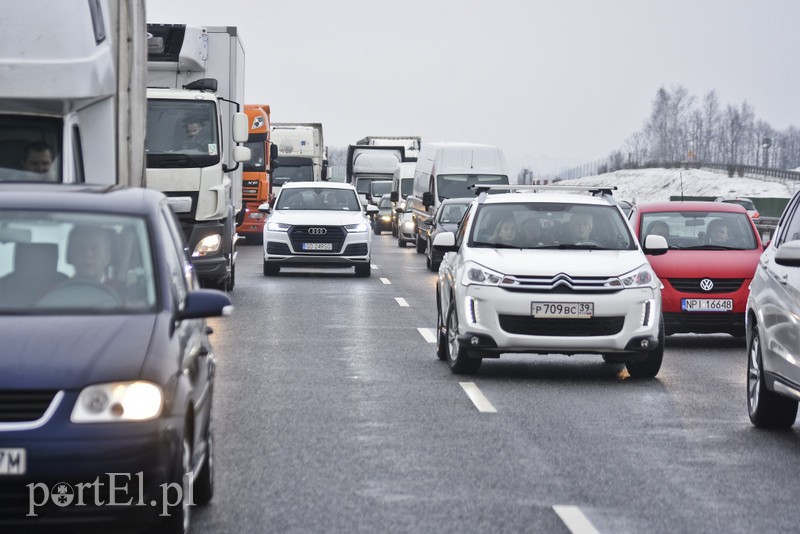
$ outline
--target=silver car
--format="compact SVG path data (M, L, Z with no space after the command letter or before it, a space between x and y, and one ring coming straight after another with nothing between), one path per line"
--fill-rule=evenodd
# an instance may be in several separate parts
M748 345L748 408L751 421L757 427L787 428L792 426L796 419L800 394L800 326L797 319L800 315L800 209L800 193L797 193L787 206L780 219L772 240L762 254L750 287L746 316L746 328Z

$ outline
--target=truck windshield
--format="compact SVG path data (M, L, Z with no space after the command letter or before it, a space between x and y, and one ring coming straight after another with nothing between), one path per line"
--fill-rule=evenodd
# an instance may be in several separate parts
M391 192L391 181L372 181L371 194L374 199L378 199L384 195Z
M283 165L275 168L272 173L272 184L275 186L281 186L287 182L308 181L312 181L314 180L312 164L310 162L306 164L296 165Z
M412 194L413 188L413 183L414 181L412 177L407 179L402 179L400 187L400 196L405 199L408 195Z
M21 181L28 182L62 182L61 171L60 151L62 144L62 121L58 119L8 115L0 117L0 181L5 182Z
M443 200L451 198L474 197L474 191L467 188L476 184L509 184L508 177L504 175L470 174L453 174L451 175L439 175L437 178L437 187L439 200ZM499 192L507 192L500 189ZM499 191L493 191L495 194Z
M251 159L243 164L243 172L266 172L265 149L265 143L263 139L258 141L249 141L243 145L251 150Z
M145 145L148 168L159 167L205 167L217 164L220 160L220 147L215 103L207 101L160 99L152 99L148 100L147 127Z

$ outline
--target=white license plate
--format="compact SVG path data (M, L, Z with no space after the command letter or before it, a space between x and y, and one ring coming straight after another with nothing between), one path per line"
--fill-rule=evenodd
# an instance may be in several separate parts
M591 318L593 315L593 303L589 302L532 302L531 307L531 314L537 318Z
M733 299L681 299L681 306L682 310L691 312L695 311L710 312L731 312L733 309Z
M302 249L308 251L332 251L332 243L302 243Z
M0 448L0 475L23 475L26 471L26 451L22 448Z

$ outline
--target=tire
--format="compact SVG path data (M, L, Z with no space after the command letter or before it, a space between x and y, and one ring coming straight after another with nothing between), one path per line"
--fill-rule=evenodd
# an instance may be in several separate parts
M398 228L396 225L392 225L391 234L393 237L397 237L398 235Z
M416 244L416 253L421 254L425 252L426 243L425 240L423 240L419 234L417 234L416 239L415 246Z
M373 229L374 234L377 235L381 235L381 229L379 225L377 224L376 224Z
M403 248L404 248L407 246L407 242L402 239L398 237L398 247Z
M209 503L213 497L214 491L214 448L213 444L214 440L213 427L213 423L209 421L209 426L206 437L207 451L205 463L194 480L193 493L193 499L195 504L200 505L205 505Z
M640 378L654 378L658 373L662 363L664 351L664 325L662 316L659 320L658 346L652 350L647 352L646 360L638 361L630 361L626 362L626 368L631 377Z
M280 266L275 264L274 262L269 262L264 259L263 266L263 272L264 276L272 276L277 275L280 271Z
M371 262L366 264L359 264L355 265L355 275L358 277L369 277L371 274Z
M176 471L172 483L180 485L182 489L182 497L180 505L168 509L169 516L161 518L162 523L160 531L169 534L186 534L189 530L191 511L191 503L193 500L191 493L191 482L186 474L191 472L191 445L185 431L182 440L182 446L179 452L179 458L176 458Z
M764 377L763 362L759 328L754 324L750 345L748 349L748 411L750 419L753 425L760 428L788 428L792 426L797 416L798 402L779 395L767 389Z
M426 267L432 272L438 272L438 262L433 261L433 253L432 246L428 240L426 248Z
M446 361L448 352L447 341L447 335L444 324L439 296L439 287L437 282L436 292L437 291L437 333L436 338L437 342L436 353L437 358L442 361Z
M232 262L230 268L230 273L228 277L226 277L222 283L223 287L223 290L229 293L233 291L235 284L235 262Z
M445 325L446 335L446 359L453 374L472 375L477 373L482 362L481 358L470 358L466 349L460 347L457 340L458 332L458 320L455 303L451 301L448 311Z

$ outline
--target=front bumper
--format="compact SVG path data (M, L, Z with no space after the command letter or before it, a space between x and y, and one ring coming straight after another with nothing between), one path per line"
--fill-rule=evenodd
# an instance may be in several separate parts
M331 252L307 251L302 250L304 239L292 238L289 232L278 232L266 230L264 234L264 261L271 262L281 265L308 266L320 265L327 266L350 266L360 264L368 264L371 260L371 232L345 232L342 241L334 244Z
M611 293L580 294L515 292L496 287L472 285L466 287L458 285L456 302L459 319L459 334L465 334L462 338L465 348L481 352L485 357L507 352L551 354L605 353L630 353L651 350L657 346L661 302L659 290L647 288L627 289ZM531 313L532 302L560 302L591 302L594 306L593 318L586 319L546 319L534 318ZM479 341L476 345L471 337L477 337Z
M664 286L662 294L665 328L666 334L681 333L729 333L737 335L744 335L746 305L749 292L750 279L745 279L736 291L721 293L708 293L686 292L677 291L668 280L663 280ZM683 299L732 299L734 308L730 311L688 311L681 308Z

